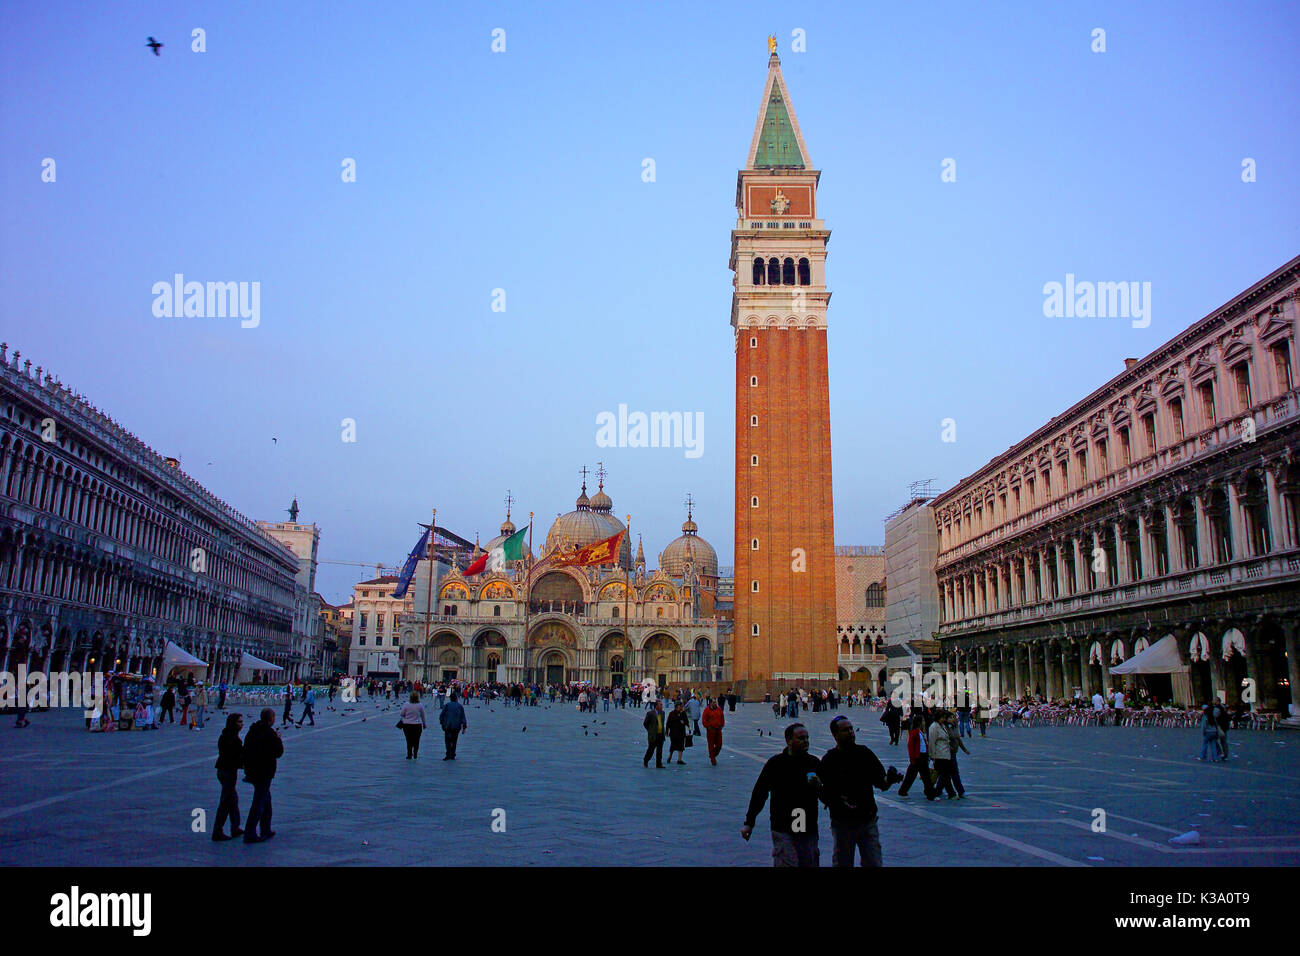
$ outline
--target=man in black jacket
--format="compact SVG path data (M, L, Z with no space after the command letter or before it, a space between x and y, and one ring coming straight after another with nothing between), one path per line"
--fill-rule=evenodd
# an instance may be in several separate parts
M457 693L454 689L447 703L443 707L439 715L440 724L444 732L446 753L443 760L455 760L459 735L467 731L467 719L463 705L460 702Z
M756 817L771 794L770 823L773 845L773 865L779 867L819 867L818 833L817 829L818 795L821 784L818 774L820 761L809 753L809 734L804 724L794 723L785 729L786 749L766 762L755 785L741 831L742 837L748 842L752 833Z
M868 747L856 744L852 724L846 717L837 716L829 726L837 744L821 758L822 799L830 811L834 844L832 865L838 867L853 867L855 860L855 850L860 853L863 866L881 867L882 863L874 789L886 790L904 777L892 766L887 773L880 761Z
M245 843L254 843L269 839L275 835L270 826L272 817L271 782L275 774L277 761L284 753L284 748L279 732L274 729L274 710L265 707L261 712L260 719L247 733L244 742L244 757L245 779L254 786L253 800L245 826L243 837Z
M241 836L245 831L239 827L240 814L236 789L237 773L243 766L243 744L239 737L243 724L242 714L230 714L218 742L219 755L216 765L216 774L222 788L212 837L213 841L224 841ZM228 837L224 832L224 826L228 817L232 830Z
M902 717L902 709L892 699L888 699L883 713L880 719L882 723L885 723L889 732L890 745L898 745L900 738L900 732Z
M643 720L643 726L647 733L648 745L643 760L643 766L648 768L651 755L656 756L656 764L657 768L663 768L663 749L666 733L666 721L661 701L655 701Z

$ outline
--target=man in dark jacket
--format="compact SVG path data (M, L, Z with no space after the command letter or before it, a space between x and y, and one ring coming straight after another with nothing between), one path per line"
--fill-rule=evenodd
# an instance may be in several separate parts
M886 790L904 777L892 766L887 773L880 761L868 747L856 744L852 723L846 717L840 716L831 721L830 728L837 745L821 757L822 798L830 811L832 832L834 837L833 867L854 867L855 850L860 853L863 866L881 867L882 863L874 789Z
M219 755L216 765L217 777L221 785L221 792L212 839L217 842L240 837L245 831L239 827L240 814L236 789L237 773L243 766L243 744L239 737L243 724L242 714L230 714L218 742ZM223 832L227 817L231 824L231 834L227 837Z
M648 767L651 754L655 755L657 768L663 768L663 748L667 727L662 702L656 700L644 719L643 725L647 733L648 746L643 759L643 766Z
M771 794L770 822L773 845L773 864L778 867L819 867L818 833L817 828L818 798L821 782L818 775L819 761L809 753L809 736L805 725L796 722L785 729L786 749L766 762L755 785L741 831L742 837L748 842L752 833L756 817Z
M260 719L247 733L244 742L244 756L245 780L254 786L253 800L245 826L243 837L245 843L254 843L269 839L275 835L270 826L272 817L271 782L275 774L277 761L284 753L284 748L279 732L274 729L274 710L265 707L261 712Z
M444 732L446 754L443 760L454 760L456 756L456 751L459 735L467 730L467 721L464 708L457 696L453 693L442 708L439 715L440 724Z
M886 703L885 709L880 719L887 726L891 745L898 745L900 738L900 730L902 718L902 709L890 698Z
M1220 701L1215 700L1213 704L1212 714L1219 731L1218 744L1223 761L1229 760L1229 752L1227 740L1227 733L1231 726L1231 719L1226 707Z

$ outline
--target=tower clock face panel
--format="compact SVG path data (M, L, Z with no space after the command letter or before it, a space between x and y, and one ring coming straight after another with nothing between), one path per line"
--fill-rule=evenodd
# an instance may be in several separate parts
M746 206L745 213L747 218L759 218L776 216L814 218L814 200L812 187L808 185L779 184L771 185L748 184L746 191Z

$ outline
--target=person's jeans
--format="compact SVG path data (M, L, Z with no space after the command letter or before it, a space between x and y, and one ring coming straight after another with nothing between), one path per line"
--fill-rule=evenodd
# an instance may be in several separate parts
M698 736L701 735L701 730L699 722L700 720L696 719L693 721L694 725L694 736Z
M950 780L955 787L958 794L964 796L965 790L961 780L959 770L958 759L955 755L949 762Z
M1217 729L1213 735L1206 733L1203 734L1203 742L1200 760L1210 759L1211 763L1219 760L1219 735Z
M314 707L309 704L304 706L304 710L302 716L298 719L298 724L301 725L304 720L309 720L311 725L314 726Z
M959 714L959 734L968 737L972 737L971 719L969 714Z
M793 719L798 717L798 703L793 703L789 705L788 712L788 716Z
M1218 744L1221 754L1222 760L1229 760L1229 751L1227 739L1227 731L1220 728L1218 735Z
M418 756L419 743L423 728L420 724L403 724L403 730L405 735L407 748L407 756L413 758Z
M891 745L897 745L900 740L900 727L897 725L889 725L889 741Z
M453 730L444 730L444 734L446 751L446 756L455 759L460 728Z
M818 867L820 858L818 844L818 835L815 829L812 833L796 834L772 832L773 848L773 866L778 867Z
M864 867L881 867L883 863L878 828L878 820L869 821L843 822L832 821L831 827L834 840L832 863L833 867L853 867L855 863L855 850L859 854Z
M937 759L933 760L937 778L934 787L936 794L946 792L949 798L955 798L957 794L954 788L952 778L952 759Z
M931 798L934 792L929 775L929 761L927 756L922 755L910 763L899 791L899 796L906 796L912 784L919 776L923 784L923 789L927 798Z
M643 758L643 764L647 764L653 754L655 757L657 766L663 766L663 750L665 739L663 736L658 736L654 742L650 742Z
M232 830L238 828L241 819L239 810L236 784L237 778L237 772L233 770L217 770L216 775L221 785L221 792L215 820L214 833L222 832L228 818L232 826Z
M206 710L206 706L197 706L195 714L195 724L198 729L203 729L204 725Z
M245 825L244 839L249 842L258 837L264 838L271 830L271 822L272 818L271 781L267 780L263 782L253 782L254 790L252 804Z

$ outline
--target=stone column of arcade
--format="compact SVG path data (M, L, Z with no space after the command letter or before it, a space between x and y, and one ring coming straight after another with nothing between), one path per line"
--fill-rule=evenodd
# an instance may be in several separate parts
M1300 688L1300 618L1281 621L1288 671L1287 675L1290 697L1284 717L1300 718L1300 702L1297 698L1297 688Z

